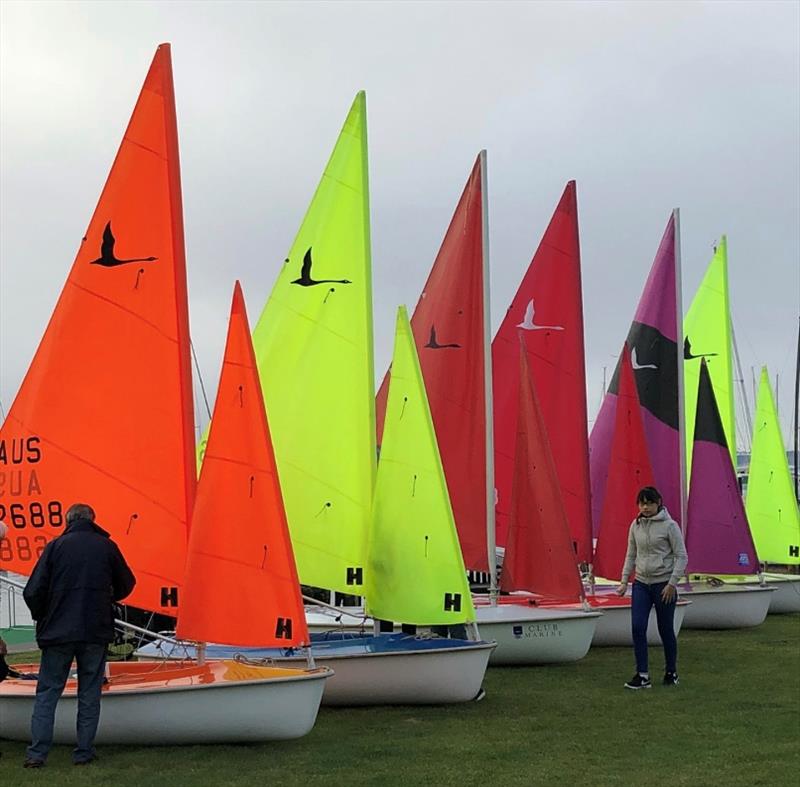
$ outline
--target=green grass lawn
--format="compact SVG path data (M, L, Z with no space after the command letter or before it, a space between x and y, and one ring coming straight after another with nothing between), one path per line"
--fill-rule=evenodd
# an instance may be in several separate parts
M100 760L85 769L71 766L68 747L55 747L44 770L23 771L24 744L1 742L0 785L198 785L281 785L426 785L490 786L554 784L564 787L575 785L793 785L800 770L800 615L771 617L758 629L728 632L684 631L679 639L681 686L632 693L621 686L633 672L630 649L595 649L582 662L562 667L490 669L485 680L486 700L461 706L321 710L313 732L298 741L259 745L140 748L101 746ZM650 651L655 676L660 678L661 654Z

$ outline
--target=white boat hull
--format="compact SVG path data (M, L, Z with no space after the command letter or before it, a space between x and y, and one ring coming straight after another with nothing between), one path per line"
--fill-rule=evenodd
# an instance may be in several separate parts
M680 596L692 601L684 620L684 627L694 629L734 629L758 626L765 620L775 588L770 586L726 585L717 588L707 587L680 588Z
M469 647L405 653L381 653L365 656L315 657L315 664L329 667L336 673L326 684L322 704L333 706L402 705L426 705L459 703L473 700L480 691L494 643L477 643Z
M791 614L800 612L800 575L773 573L763 573L764 584L775 588L775 592L771 595L768 614ZM731 585L735 587L744 585L754 587L763 586L760 577L756 575L733 576L729 575L709 575L724 582L726 586ZM694 575L690 577L691 582L704 579L707 575Z
M771 595L768 614L785 614L800 613L800 576L768 575L766 577L767 584L775 588L775 592Z
M491 654L495 647L495 642L474 642L448 645L448 639L441 639L441 646L434 645L420 649L400 646L393 648L363 651L355 645L358 652L344 650L334 641L329 648L322 642L313 647L314 663L319 667L327 667L334 672L326 682L321 704L341 706L390 705L424 705L458 703L473 700L480 691ZM304 654L278 655L273 651L253 649L241 651L253 661L263 658L278 666L294 668L304 665L307 658ZM192 645L173 646L163 642L155 651L149 645L138 652L151 659L156 652L164 659L192 659L196 656Z
M616 606L602 606L603 616L598 622L592 642L592 647L604 647L608 646L627 647L632 646L631 621L631 609L630 604ZM655 611L651 609L647 631L647 640L649 645L661 645L661 639L658 630ZM684 626L686 610L691 605L679 602L676 607L674 617L674 629L677 637L683 624Z
M477 621L482 638L496 641L498 645L488 661L492 665L515 665L561 663L577 661L585 656L589 649L599 620L603 616L598 612L585 612L578 609L544 609L518 604L505 604L496 606L476 606Z
M329 670L317 670L302 677L259 681L242 681L201 684L137 688L104 692L96 742L103 744L161 745L258 742L297 738L307 734L314 725ZM0 717L2 721L2 738L30 742L30 728L36 681L30 681L30 690L25 694L7 694L0 683ZM58 704L55 718L54 743L75 745L77 698L73 691L63 695Z

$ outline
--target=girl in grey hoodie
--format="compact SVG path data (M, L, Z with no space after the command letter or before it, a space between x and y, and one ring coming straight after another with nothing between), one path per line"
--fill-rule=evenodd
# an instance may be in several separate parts
M636 662L636 674L624 685L628 689L651 688L648 664L647 628L651 608L655 606L658 628L664 648L666 667L663 684L669 686L678 685L677 664L677 641L674 631L674 615L677 598L677 585L685 571L688 559L680 529L663 505L659 492L653 487L643 487L636 496L640 514L630 525L627 551L617 595L625 595L630 575L635 569L635 580L633 584L631 610L632 632Z

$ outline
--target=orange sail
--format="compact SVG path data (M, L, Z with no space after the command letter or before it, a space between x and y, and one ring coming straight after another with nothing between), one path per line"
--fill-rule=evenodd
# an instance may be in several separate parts
M508 538L501 577L501 589L505 591L526 590L562 600L579 601L584 596L564 502L549 439L530 370L524 336L520 335L516 440Z
M0 543L0 568L29 575L46 542L64 532L66 510L73 502L86 502L95 509L98 522L112 534L138 578L128 604L174 614L184 567L187 533L195 491L194 427L183 228L176 121L169 45L163 44L157 50L110 173L49 324L0 433L0 517L10 526L8 537Z
M176 634L183 639L243 646L291 646L309 643L302 600L243 296L238 281L235 287L221 376L198 486L190 536L182 601Z

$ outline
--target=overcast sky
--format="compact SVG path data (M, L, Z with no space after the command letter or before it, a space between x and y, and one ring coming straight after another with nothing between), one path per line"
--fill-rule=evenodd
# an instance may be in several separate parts
M256 321L304 213L356 90L368 91L376 360L379 376L390 359L396 304L413 309L478 150L488 149L493 326L497 327L568 179L577 179L581 237L590 420L599 408L604 365L612 370L672 207L681 207L684 308L688 307L719 235L728 234L732 313L749 392L751 368L765 364L780 377L779 400L784 432L789 439L800 294L800 6L797 2L321 3L2 2L0 9L0 401L7 412L52 311L108 172L158 42L172 42L181 154L192 334L207 387L216 388L234 277L242 281L252 322Z

